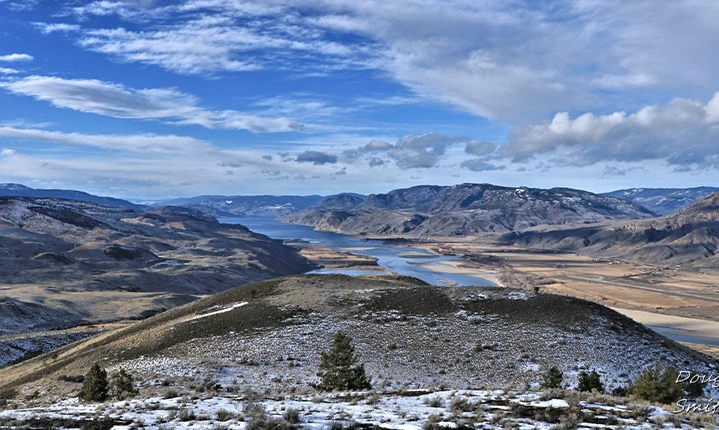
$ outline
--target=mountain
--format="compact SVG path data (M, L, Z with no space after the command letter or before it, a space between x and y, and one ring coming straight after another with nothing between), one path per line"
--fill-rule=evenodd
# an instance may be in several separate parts
M214 217L188 208L176 207L159 207L142 213L72 200L0 197L0 277L4 286L0 303L0 366L58 342L56 338L33 342L42 333L90 323L94 324L144 317L244 283L285 275L302 273L316 268L295 250L263 235L253 233L243 226L219 223Z
M620 198L642 205L658 215L665 215L684 208L718 191L719 188L711 187L697 187L684 189L676 188L638 188L619 190L603 194L608 196Z
M10 183L0 184L0 197L21 197L44 198L52 198L74 200L93 203L100 205L119 208L131 209L138 212L144 211L148 207L141 205L135 204L125 200L109 197L98 196L79 191L71 190L49 189L34 189L23 185Z
M200 196L157 201L147 203L153 206L161 206L168 205L189 207L204 212L217 216L274 216L310 208L321 202L325 197L317 195L305 196L277 196L265 195L243 196Z
M203 402L220 395L242 395L248 398L304 399L310 404L317 391L314 387L321 353L329 348L334 333L341 330L349 335L376 391L412 396L414 391L433 390L502 389L508 387L538 386L546 370L555 365L564 372L565 384L576 388L578 371L597 368L608 391L624 386L644 368L657 362L708 375L716 361L682 347L609 308L576 298L488 287L432 287L412 278L392 276L305 275L274 279L240 286L165 312L126 327L67 346L0 371L0 393L12 388L24 393L38 390L43 403L56 404L80 391L78 380L96 361L109 370L125 369L141 382L143 398L166 399L187 393L187 402L196 392ZM335 403L345 397L334 394Z
M658 265L680 265L696 267L719 268L719 191L677 212L659 218L621 223L617 222L565 229L561 228L551 228L507 234L503 238L503 243L537 248L581 252L598 256L605 256Z
M522 187L518 188L503 187L489 184L463 184L454 186L420 186L392 191L386 194L372 194L363 199L340 198L329 200L322 205L282 216L283 221L313 226L319 230L375 235L456 236L470 235L482 232L503 232L526 229L538 225L580 223L588 224L617 219L640 219L654 216L650 211L636 204L620 199L567 188L539 189Z

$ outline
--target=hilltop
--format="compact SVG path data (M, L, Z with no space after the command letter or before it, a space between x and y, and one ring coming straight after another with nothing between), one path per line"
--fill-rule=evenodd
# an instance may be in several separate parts
M284 221L313 226L319 230L358 234L379 235L440 236L463 236L486 232L502 232L522 230L539 225L559 225L575 223L591 224L609 220L650 218L655 215L642 206L620 199L567 188L540 189L523 187L517 188L504 187L488 184L463 184L454 186L420 186L392 191L386 194L374 194L363 198L331 200L317 207L281 216Z
M144 317L244 283L290 274L302 273L315 267L294 249L268 237L253 233L241 225L220 224L214 217L187 208L163 207L139 213L129 209L107 207L85 202L55 199L9 198L0 198L0 275L3 280L3 298L0 303L0 365L76 339L83 333L38 333L84 325ZM90 327L86 335L98 330Z
M609 256L659 265L687 265L696 267L719 268L719 256L717 252L719 245L719 192L711 195L678 212L659 218L621 223L609 223L590 226L578 226L566 229L556 228L539 229L517 233L508 234L502 237L501 243L536 248L583 252L592 255Z
M538 387L542 374L554 364L561 368L570 387L575 387L580 369L597 369L608 390L623 387L645 367L656 362L709 374L717 363L668 340L606 307L574 298L487 287L431 287L415 279L392 276L303 275L244 285L160 314L118 330L102 334L13 366L0 370L0 392L14 387L20 393L39 392L30 404L45 405L52 403L72 409L74 404L62 402L79 390L78 378L96 361L109 370L121 369L131 372L139 382L141 399L173 398L182 392L194 392L203 399L189 408L221 408L223 395L231 397L251 390L266 399L308 399L318 392L313 387L321 352L328 347L332 334L341 329L350 335L378 393L406 392L410 396L445 390L485 389L525 390ZM469 392L465 395L490 397L500 404L511 405L511 393ZM318 409L323 402L338 402L327 397L314 401ZM168 400L166 407L181 407L176 400ZM520 401L539 397L515 394Z

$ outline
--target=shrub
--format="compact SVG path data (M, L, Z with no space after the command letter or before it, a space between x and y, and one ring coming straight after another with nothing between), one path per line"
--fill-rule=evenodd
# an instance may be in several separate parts
M442 397L440 396L437 395L425 398L423 402L427 405L431 407L436 408L444 407L445 403Z
M164 397L166 399L175 398L180 396L180 395L177 390L170 389L165 392Z
M243 406L243 414L254 419L263 418L266 416L266 410L264 406L260 403L253 401L246 401Z
M641 399L653 402L668 404L672 403L680 399L682 395L682 387L676 383L678 375L677 371L671 366L664 369L662 365L658 363L653 366L646 368L629 386L628 393Z
M110 397L119 400L124 400L133 397L138 394L138 390L134 385L134 381L132 375L121 369L110 377L109 392Z
M184 408L179 411L179 413L178 417L180 421L191 421L196 419L196 415L192 409L184 409Z
M602 383L600 379L600 375L594 370L589 373L584 372L586 371L581 371L579 374L578 390L582 392L588 392L594 390L596 390L601 393L605 391Z
M336 390L356 390L371 389L370 379L366 376L363 364L357 364L357 358L354 352L354 348L348 335L341 331L336 333L330 350L322 353L318 375L321 379L321 383L316 388L329 391Z
M224 409L221 408L216 411L216 420L222 422L228 421L229 420L233 418L234 414L228 410Z
M85 401L105 401L108 395L108 385L107 374L105 370L99 366L96 362L91 368L85 377L84 382L79 397Z
M473 410L474 406L467 398L458 396L453 398L450 404L450 411L455 413L468 412Z
M563 381L563 374L556 365L550 368L544 375L543 380L542 387L550 389L557 388L561 388Z
M296 424L300 423L300 415L299 410L298 410L294 408L290 408L285 411L285 412L283 416L284 419L288 422L292 424Z

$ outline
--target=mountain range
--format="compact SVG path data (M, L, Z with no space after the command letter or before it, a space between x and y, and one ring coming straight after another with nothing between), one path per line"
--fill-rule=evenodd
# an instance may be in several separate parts
M420 186L395 190L385 194L373 194L363 198L341 195L326 199L314 208L287 214L280 218L284 221L313 226L319 230L368 235L457 236L470 235L485 232L503 232L526 229L534 226L579 223L587 224L618 219L640 219L654 217L653 213L640 205L617 198L566 188L540 189L523 187L515 188L484 184L463 184L454 186Z
M146 210L147 206L136 204L129 201L111 197L98 196L80 191L72 190L50 189L35 189L20 184L8 183L0 184L0 197L21 197L44 198L52 198L72 200L87 202L110 207L130 209L140 212Z
M613 197L621 198L641 205L658 215L665 215L682 209L718 191L719 188L713 187L696 187L694 188L636 188L613 191L604 194Z

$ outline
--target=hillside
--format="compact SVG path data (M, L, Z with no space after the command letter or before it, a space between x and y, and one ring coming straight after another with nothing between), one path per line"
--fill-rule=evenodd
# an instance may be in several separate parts
M163 313L114 332L108 332L0 371L0 392L12 387L22 393L37 391L35 406L54 404L72 408L74 403L60 401L75 395L80 385L76 380L96 361L109 370L123 368L140 381L142 399L170 399L184 393L202 400L192 406L199 410L237 393L270 399L314 402L317 409L323 401L338 403L342 398L319 400L313 387L322 350L326 350L333 333L341 329L350 335L377 392L405 392L409 402L412 396L435 391L478 389L493 390L511 387L538 387L542 374L554 364L564 371L566 382L574 388L580 369L597 369L608 390L623 386L645 367L656 362L708 374L716 363L673 343L609 309L593 303L563 296L539 295L508 289L472 287L432 287L410 278L382 276L304 275L244 285ZM504 397L491 397L503 405L512 404ZM538 399L531 396L516 395L518 399ZM473 396L491 395L468 391ZM490 420L483 415L475 419ZM375 418L356 417L371 421Z
M51 198L73 200L92 203L105 206L128 209L140 212L146 210L146 206L135 204L128 201L111 197L104 197L94 195L80 191L72 190L48 189L35 189L19 184L6 183L0 185L0 197L19 197L42 198Z
M719 191L719 188L713 187L697 187L684 189L676 188L636 188L613 191L603 195L624 199L636 203L645 207L658 215L665 215L683 209L696 202L714 193Z
M681 265L697 267L719 268L719 196L718 192L682 210L660 218L624 223L611 223L592 226L582 226L565 229L539 229L517 233L508 234L501 239L503 243L537 248L584 252L591 255L608 256L658 265Z
M282 275L302 273L314 267L294 249L268 237L253 233L241 225L220 224L211 216L185 208L163 207L140 213L128 209L114 208L70 200L18 198L0 198L0 275L2 289L0 304L0 365L50 347L52 342L33 335L31 340L23 334L73 327L77 325L144 317L241 284Z
M319 230L375 235L450 236L470 235L482 232L503 232L526 229L538 225L559 225L575 223L589 224L616 219L637 219L653 217L652 213L641 206L619 199L567 188L540 189L530 188L510 188L487 184L463 184L454 186L420 186L392 191L386 194L372 194L363 199L345 200L334 205L325 205L281 216L284 221L313 226Z

